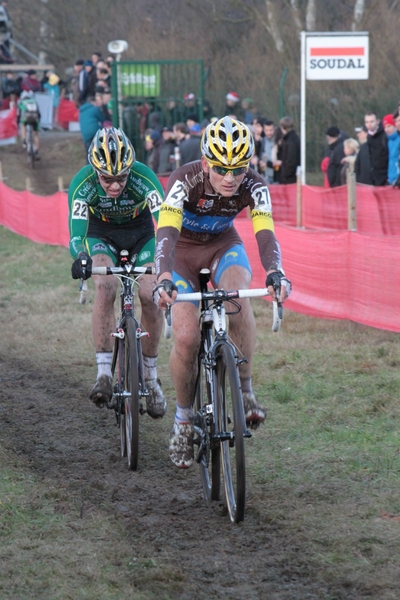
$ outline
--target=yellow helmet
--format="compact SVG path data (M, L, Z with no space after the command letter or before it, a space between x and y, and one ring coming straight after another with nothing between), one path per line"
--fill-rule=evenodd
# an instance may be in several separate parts
M224 117L209 124L203 134L201 142L201 150L202 154L209 164L213 166L238 167L244 167L248 165L254 153L254 142L253 137L249 129L245 124L229 116Z
M130 141L126 135L121 129L111 127L98 130L93 139L88 151L88 161L96 171L107 176L116 176L125 174L132 166L135 160L135 151Z

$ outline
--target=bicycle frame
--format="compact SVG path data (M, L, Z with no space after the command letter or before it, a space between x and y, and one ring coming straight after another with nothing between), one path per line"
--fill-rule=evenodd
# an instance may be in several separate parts
M267 289L225 291L217 290L208 291L207 285L210 278L210 271L204 268L200 273L200 292L178 294L176 302L191 301L200 302L200 324L201 340L198 356L198 372L193 401L195 415L194 420L194 444L199 448L195 457L199 465L204 495L208 501L220 499L220 469L222 465L226 504L231 521L237 523L244 519L245 503L245 463L244 438L251 437L252 433L247 429L240 385L239 365L247 360L229 339L227 329L226 316L241 311L241 306L235 299L270 295ZM273 300L273 331L279 331L282 312L279 300ZM167 311L165 336L169 337L171 330L171 322ZM226 302L230 302L236 308L233 313L226 310Z
M229 341L227 332L226 319L227 314L222 293L220 299L215 299L215 295L218 291L207 293L207 288L208 278L203 271L200 276L202 297L201 301L200 320L201 339L200 356L207 376L206 380L206 384L210 392L209 396L212 400L212 406L208 406L204 407L205 415L213 414L215 427L211 438L211 442L218 442L226 440L233 440L232 434L221 430L220 425L216 417L217 412L215 404L216 400L215 387L215 368L217 359L218 349L221 344L228 344L233 350L235 357L237 367L248 359L245 358L239 359L235 346ZM246 429L245 437L251 437L252 433ZM245 421L243 411L243 423Z
M141 329L140 325L134 313L135 284L138 277L144 274L153 274L155 270L151 267L136 267L129 262L128 252L123 250L120 254L120 267L92 267L92 275L113 275L118 278L120 285L120 314L115 331L111 334L115 339L111 365L111 370L114 383L112 396L106 407L110 410L114 410L121 440L121 457L127 456L129 469L137 470L139 445L139 418L145 411L141 402L142 398L148 396L149 392L145 384L143 360L141 345L141 337L150 335ZM86 281L81 281L81 288L80 303L86 303L87 287Z
M143 361L140 343L141 337L148 336L148 333L142 331L134 313L134 309L135 289L134 285L136 280L142 273L136 274L135 267L128 262L121 262L123 266L119 269L125 269L124 273L113 272L120 282L120 316L115 331L111 335L116 338L113 355L112 366L112 372L115 371L117 357L123 361L123 358L118 350L118 339L124 339L125 335L124 326L127 318L132 318L135 322L137 330L137 339L139 366L139 392L141 397L148 396L148 391L145 385L143 370ZM122 390L116 390L113 395L111 403L107 404L107 409L115 409L118 426L123 403L127 393ZM114 272L118 267L109 269ZM145 412L141 406L140 413ZM93 271L95 275L97 270L95 267ZM97 269L104 269L102 266ZM120 368L124 366L120 364Z
M129 264L125 265L127 275L121 275L115 274L120 282L120 316L115 333L110 334L119 339L124 339L124 325L127 318L132 318L135 322L137 329L137 337L139 368L139 392L141 397L148 396L149 394L144 381L143 368L143 358L140 343L140 338L148 335L147 331L142 331L138 321L135 316L134 306L135 300L135 289L134 285L136 280L134 276L129 273L134 268ZM114 392L112 400L114 400L113 404L108 406L109 409L116 408L114 403L117 402L118 408L118 415L127 393ZM117 352L114 352L111 368L114 373L115 368L114 356ZM144 414L142 405L139 413ZM117 415L117 422L119 423Z

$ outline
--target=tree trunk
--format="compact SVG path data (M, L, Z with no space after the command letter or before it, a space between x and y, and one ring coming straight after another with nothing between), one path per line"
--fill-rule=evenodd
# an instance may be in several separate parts
M299 5L299 0L290 0L293 18L296 28L299 34L301 32L303 28L300 10Z
M307 4L306 13L306 30L309 31L315 31L316 17L316 1L314 0L308 0Z
M277 52L283 52L284 48L284 44L273 10L273 4L271 0L265 0L266 7L267 11L267 17L269 25L268 30L274 41Z
M363 18L365 9L365 0L356 0L354 7L353 20L351 27L352 31L356 31Z

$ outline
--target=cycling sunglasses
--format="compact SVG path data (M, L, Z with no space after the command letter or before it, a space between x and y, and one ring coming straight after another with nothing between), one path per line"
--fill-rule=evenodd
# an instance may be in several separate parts
M99 176L103 182L107 184L118 183L124 183L127 179L129 174L128 173L124 175L117 176L111 177L113 176L108 177L100 173L99 172Z
M230 173L235 177L239 176L243 174L248 170L248 166L235 168L228 168L214 165L210 167L212 168L212 170L219 175L224 176Z

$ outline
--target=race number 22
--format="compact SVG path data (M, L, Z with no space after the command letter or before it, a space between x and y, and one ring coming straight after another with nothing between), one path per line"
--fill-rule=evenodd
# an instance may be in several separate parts
M87 204L78 200L75 200L73 205L72 218L75 219L81 219L86 220L88 217L88 208Z

